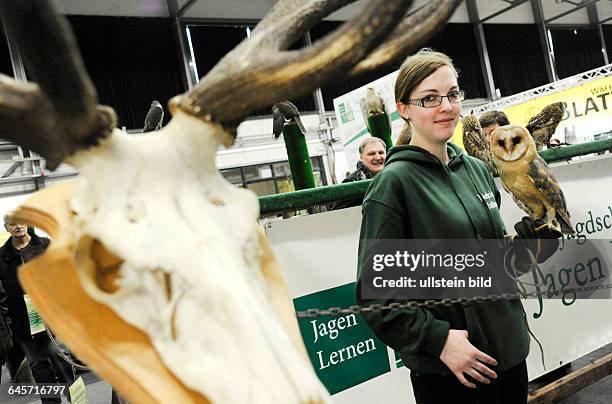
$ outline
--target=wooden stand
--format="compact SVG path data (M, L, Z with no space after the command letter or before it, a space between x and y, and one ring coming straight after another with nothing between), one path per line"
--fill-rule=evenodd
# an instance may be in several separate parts
M77 271L74 256L77 241L71 212L67 203L74 188L74 182L64 182L58 186L46 189L35 194L13 213L12 217L44 230L53 240L45 254L23 266L19 272L20 281L48 326L67 344L69 348L95 372L111 384L130 402L141 403L209 403L206 397L186 387L165 367L147 335L124 321L108 307L93 300L83 289ZM262 231L260 239L264 253L262 271L269 283L276 310L290 336L307 358L283 276Z

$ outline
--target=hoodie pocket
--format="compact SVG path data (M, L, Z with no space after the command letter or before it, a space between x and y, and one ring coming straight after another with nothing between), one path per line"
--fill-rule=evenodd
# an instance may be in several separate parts
M466 322L466 328L468 332L468 338L471 343L478 349L484 352L487 352L488 345L488 340L486 336L481 323L479 320L478 313L475 306L471 306L464 307L464 311Z

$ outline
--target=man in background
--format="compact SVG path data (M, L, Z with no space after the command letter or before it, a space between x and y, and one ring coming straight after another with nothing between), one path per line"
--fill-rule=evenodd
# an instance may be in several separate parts
M37 236L32 229L25 224L14 221L7 215L4 219L5 228L11 235L0 250L0 279L7 295L6 302L14 346L21 348L28 360L35 382L41 384L50 384L72 382L72 380L65 380L63 369L58 369L59 363L54 359L50 338L44 329L40 332L31 329L26 297L17 276L18 268L22 265L42 254L51 242L48 238ZM42 403L61 403L60 397L54 398L41 397Z
M346 177L341 183L345 183L373 178L377 174L383 169L386 157L386 145L382 139L375 137L368 137L361 142L359 148L360 159L357 163L357 169ZM330 210L334 210L356 206L360 206L363 201L363 197L336 202L331 205Z

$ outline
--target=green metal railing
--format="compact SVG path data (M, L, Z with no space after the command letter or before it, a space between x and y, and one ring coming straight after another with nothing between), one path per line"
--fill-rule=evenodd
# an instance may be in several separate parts
M336 201L361 197L365 194L371 180L364 180L344 184L340 184L325 186L313 189L307 189L288 193L259 197L261 213L263 215L305 209L317 205L321 205ZM542 151L540 154L548 163L565 160L575 157L608 150L612 150L612 138L604 139L582 144L554 148Z

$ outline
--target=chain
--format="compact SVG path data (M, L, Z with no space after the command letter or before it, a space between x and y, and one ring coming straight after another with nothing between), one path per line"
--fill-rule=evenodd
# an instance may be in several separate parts
M75 362L65 354L63 350L56 341L54 337L45 324L45 329L56 351L61 358L68 363L75 369L81 370L84 371L89 371L88 367L79 364Z
M487 301L493 301L508 300L532 297L537 297L541 294L540 290L526 293L510 293L495 295L455 298L450 298L431 300L418 301L396 302L385 304L373 304L365 306L356 305L347 307L330 307L326 309L322 309L314 308L296 312L297 318L311 318L325 316L338 316L348 314L353 314L372 313L389 310L398 310L424 308L434 308L440 306L447 306L455 304L480 303ZM563 289L564 293L594 291L601 289L612 289L612 283L595 286L589 286L567 289Z

